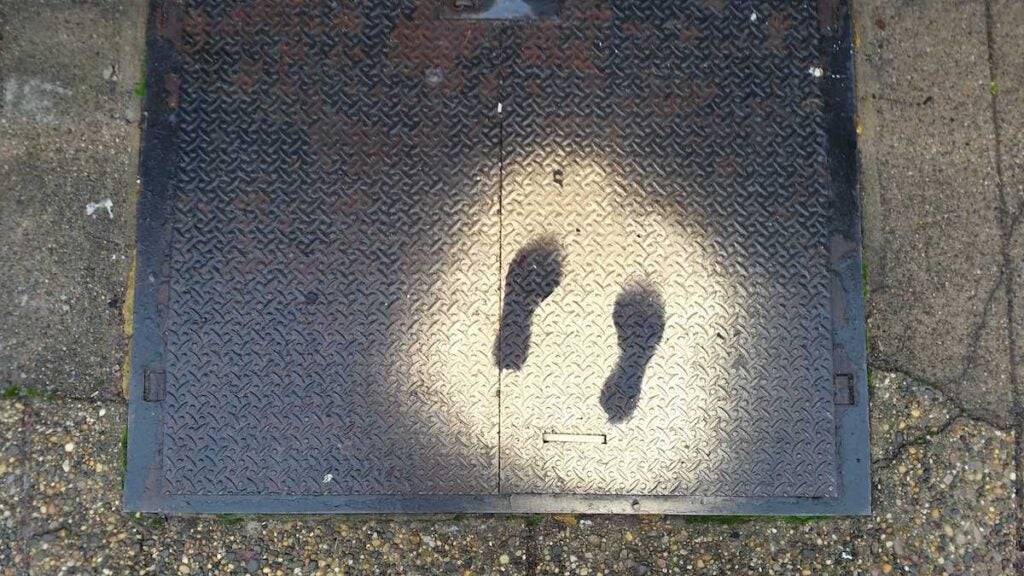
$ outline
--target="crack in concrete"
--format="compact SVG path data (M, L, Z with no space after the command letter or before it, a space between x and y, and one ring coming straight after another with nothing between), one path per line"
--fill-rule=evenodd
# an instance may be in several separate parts
M942 396L944 400L950 403L962 417L971 421L984 424L994 429L1004 432L1013 432L1013 425L989 411L965 406L950 390L954 385L935 381L916 373L912 370L896 364L888 364L881 362L873 361L868 363L872 370L905 376L915 382L933 390Z
M962 367L954 376L937 380L926 377L877 352L873 353L869 363L873 369L903 374L930 387L939 390L962 411L973 419L982 421L1001 430L1008 430L1006 419L987 409L968 407L956 399L953 390L958 383L962 383L978 364L980 343L989 324L997 297L1001 292L1005 292L1005 284L1008 277L1006 260L999 266L997 279L986 295L980 318L970 333ZM878 346L871 346L872 350L878 351Z
M990 107L995 141L995 163L999 201L997 216L1001 239L999 254L999 278L988 295L979 321L971 335L970 342L963 366L954 379L941 378L940 383L907 369L899 362L880 356L878 346L872 346L873 351L869 364L872 368L905 374L916 381L943 393L960 414L953 415L943 425L948 426L963 418L968 418L1014 434L1014 457L1017 474L1014 484L1014 500L1017 518L1015 539L1018 550L1024 551L1024 474L1024 447L1024 414L1018 360L1019 355L1015 305L1016 287L1016 272L1011 255L1012 240L1024 213L1024 201L1012 202L1007 198L1004 169L1002 129L999 107L1000 102L997 91L991 91ZM996 295L1001 292L1006 299L1007 338L1011 403L1010 416L1001 416L988 409L967 408L953 393L957 385L978 365L980 340L989 324ZM997 82L994 43L994 18L991 0L986 0L985 9L988 61L990 82ZM878 179L878 173L865 165L861 170ZM862 109L870 116L870 103L861 98ZM872 286L872 293L884 292L883 286ZM862 52L862 58L870 64L872 55ZM927 442L932 435L927 433L917 441ZM871 265L885 267L885 262L872 261ZM898 350L897 358L905 357L904 350ZM874 157L875 163L883 163L884 159ZM884 257L883 251L873 252ZM866 218L865 225L871 225ZM875 182L876 188L882 184Z
M1004 235L1001 253L1003 261L1000 265L997 280L987 295L980 319L972 331L963 366L954 377L945 382L933 380L890 360L876 358L869 362L871 369L902 375L940 394L956 410L942 424L901 442L884 456L872 461L873 468L883 470L894 463L909 447L926 445L934 438L948 431L957 421L966 420L983 424L1000 431L1012 433L1014 437L1016 470L1022 470L1021 461L1024 456L1021 447L1024 434L1024 415L1021 411L1019 377L1016 367L1017 357L1016 336L1012 303L1016 292L1011 282L1015 277L1010 249L1010 243L1024 216L1024 202L1019 202L1013 211L1001 211L1000 224L1009 226L1009 233ZM1008 421L988 410L965 406L952 391L957 383L963 381L971 370L977 367L980 342L990 321L996 298L1001 292L1007 299L1007 315L1008 345L1010 357L1010 378L1012 405ZM1020 518L1024 521L1024 506L1021 501L1024 491L1021 484L1024 480L1018 472L1015 483L1015 503ZM1017 532L1018 544L1024 544L1024 526L1018 521Z
M935 438L947 432L959 421L966 421L981 424L1002 432L1013 433L1013 427L997 423L988 418L974 415L957 401L950 393L935 385L922 380L904 371L881 368L876 369L904 377L940 396L942 401L952 406L953 412L937 426L929 427L922 432L900 441L884 455L872 460L872 469L877 470L884 470L898 460L909 447L925 446Z
M970 371L976 367L978 362L978 351L985 329L988 325L996 297L1003 287L1005 271L1001 265L997 280L986 297L981 317L972 331L963 365L956 375L945 381L937 381L919 374L895 361L877 357L869 360L871 369L903 375L938 392L962 414L972 420L984 423L1001 431L1009 431L1010 427L1003 418L989 410L965 406L956 396L953 390L957 383L964 381Z
M1005 293L1007 301L1009 360L1011 388L1011 418L1014 429L1014 464L1015 468L1014 499L1017 519L1016 528L1016 547L1019 552L1024 552L1024 481L1021 473L1024 460L1024 448L1022 444L1024 432L1024 414L1022 410L1019 374L1017 367L1017 337L1015 325L1015 272L1012 255L1012 242L1014 230L1019 223L1020 203L1011 211L1006 191L1001 123L998 90L990 90L990 107L993 126L994 147L999 204L998 209L1002 240L1001 251L1006 272ZM990 86L998 86L995 44L995 18L991 0L986 0L985 7L987 54ZM1024 569L1024 557L1019 556L1016 560L1017 568Z
M1024 415L1021 410L1020 385L1017 367L1017 330L1015 326L1014 302L1016 298L1015 275L1012 251L1013 233L1017 223L1016 214L1012 213L1007 196L1006 177L1003 169L1001 125L999 115L998 90L988 90L995 150L995 174L999 203L998 207L999 225L1002 237L1002 265L1006 267L1007 323L1007 335L1010 345L1010 379L1012 404L1011 417L1014 424L1014 466L1017 473L1014 485L1014 501L1017 512L1017 551L1024 550L1024 503L1021 499L1024 495L1024 481L1021 477L1021 463L1024 458L1022 451L1021 437L1024 432ZM995 59L995 17L992 10L992 0L985 0L985 37L988 54L988 77L990 86L998 86ZM1023 567L1018 558L1018 569Z
M963 412L956 411L940 425L929 429L908 439L902 440L885 455L872 461L872 468L877 471L884 470L892 465L911 447L926 446L935 438L949 431L956 422L963 419L971 421L972 419L965 416Z

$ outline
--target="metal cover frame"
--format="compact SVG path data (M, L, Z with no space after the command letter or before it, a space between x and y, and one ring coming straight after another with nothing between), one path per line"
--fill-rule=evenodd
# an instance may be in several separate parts
M171 201L169 191L174 175L173 153L178 135L171 103L176 96L180 62L173 39L182 31L182 8L178 0L151 0L147 40L148 62L142 152L140 171L142 186L138 209L134 328L130 354L129 431L127 467L124 485L124 507L131 511L187 513L409 513L465 512L512 513L611 513L648 514L841 515L871 513L868 401L859 201L856 183L857 171L854 84L849 0L819 3L820 17L832 34L823 34L821 52L828 57L823 76L828 165L834 199L831 242L833 367L840 380L852 378L852 405L836 404L839 493L837 498L755 498L668 496L525 494L414 496L373 495L345 496L212 496L164 495L160 489L161 471L160 435L162 422L161 403L148 400L161 393L167 294L160 279L168 275Z

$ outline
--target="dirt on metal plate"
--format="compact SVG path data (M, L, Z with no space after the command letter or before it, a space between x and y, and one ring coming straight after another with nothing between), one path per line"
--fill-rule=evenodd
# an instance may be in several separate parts
M139 233L126 507L167 512L549 511L655 513L866 513L869 509L866 391L848 8L835 3L686 1L487 2L453 11L449 2L154 1L151 15Z

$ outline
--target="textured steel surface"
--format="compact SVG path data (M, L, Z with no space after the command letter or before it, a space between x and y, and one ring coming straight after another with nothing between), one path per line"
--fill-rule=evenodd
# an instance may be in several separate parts
M829 206L823 108L818 79L807 70L818 65L819 23L816 6L788 1L715 7L712 2L648 1L567 4L560 22L507 29L503 51L503 161L502 234L503 268L516 269L519 248L538 238L561 247L560 284L533 314L532 335L522 368L502 374L501 489L514 492L627 493L738 496L833 496L837 487L833 408L829 259ZM541 443L542 432L607 434L606 446Z
M657 513L834 513L867 511L869 496L858 217L855 197L848 11L842 2L564 0L557 18L513 22L450 19L449 2L423 0L283 2L275 0L152 0L131 396L126 505L135 510L212 512L439 511L555 511ZM853 383L853 404L835 406L833 378L837 373Z
M181 139L174 196L167 327L167 395L163 436L165 490L178 494L392 494L493 492L497 486L497 373L489 357L494 312L498 307L498 126L493 104L497 96L496 51L485 28L417 20L395 2L290 4L274 0L230 2L193 1L186 7L180 103Z

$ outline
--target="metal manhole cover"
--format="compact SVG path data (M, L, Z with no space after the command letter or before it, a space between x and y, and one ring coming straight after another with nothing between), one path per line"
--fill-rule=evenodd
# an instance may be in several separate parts
M866 513L869 509L867 410L849 15L845 2L561 1L557 20L452 20L437 2L156 1L150 22L126 503L130 510L173 512L283 512L550 511L652 513Z

